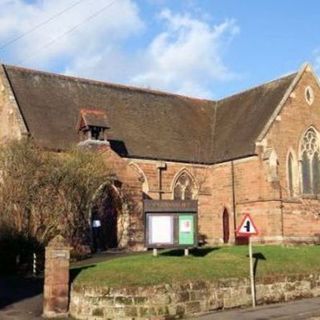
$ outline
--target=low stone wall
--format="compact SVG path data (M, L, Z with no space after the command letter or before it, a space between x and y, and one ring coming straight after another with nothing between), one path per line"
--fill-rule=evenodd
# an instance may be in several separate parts
M197 281L183 284L161 285L149 287L122 288L90 287L85 285L73 284L71 292L70 313L74 318L91 320L96 319L136 319L175 319L215 310L246 306L250 306L251 302L250 283L249 279L226 279L213 282ZM273 276L257 279L256 284L257 304L262 304L280 302L303 298L320 296L320 273L307 275Z

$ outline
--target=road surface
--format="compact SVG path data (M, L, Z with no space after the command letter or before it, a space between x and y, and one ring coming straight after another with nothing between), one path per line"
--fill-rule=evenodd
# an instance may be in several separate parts
M270 319L285 320L320 320L320 298L311 298L309 299L297 300L292 302L277 304L261 306L256 307L255 309L251 308L243 309L235 309L233 310L216 312L203 316L196 318L199 320L233 320L231 319L240 320L266 320Z

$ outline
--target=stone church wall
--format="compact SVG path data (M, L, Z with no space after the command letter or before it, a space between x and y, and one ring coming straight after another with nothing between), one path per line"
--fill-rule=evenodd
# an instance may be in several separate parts
M122 158L110 150L106 158L113 166L119 181L125 185L135 203L133 207L128 208L130 219L127 235L128 244L133 248L142 249L143 245L144 232L142 207L143 198L160 199L173 199L173 190L175 181L181 172L185 171L193 178L197 187L197 192L196 196L199 202L199 232L208 244L223 243L223 212L227 210L229 217L229 243L235 242L234 231L244 213L250 213L259 227L260 235L255 240L261 242L286 242L291 241L316 242L319 237L320 217L320 203L316 196L311 198L301 195L300 184L299 142L304 132L311 126L320 132L320 90L317 81L307 69L264 138L256 148L256 156L246 158L213 165L200 165L166 161L143 160ZM0 67L0 143L12 138L18 139L28 133L3 68ZM287 162L289 150L293 152L296 164L294 190L294 195L289 195ZM305 99L305 90L307 86L311 86L314 92L314 101L310 106ZM159 184L159 170L161 170L161 191ZM164 163L166 168L159 169Z
M200 180L200 190L198 195L199 205L199 231L206 239L209 244L223 243L223 231L222 216L225 209L229 212L229 223L230 243L234 242L234 230L244 213L250 213L259 228L260 234L254 241L275 243L282 242L308 242L313 243L319 241L320 213L320 203L317 197L308 197L301 195L300 185L299 156L299 143L304 132L311 126L320 131L320 89L312 73L307 70L298 83L265 137L256 150L258 155L242 159L210 166L205 166L170 162L166 162L166 169L162 171L162 199L173 199L173 186L176 176L183 170L187 170L196 180ZM159 183L157 166L159 162L143 160L130 160L137 164L145 176L148 186L147 194L150 198L159 199ZM296 164L294 187L296 192L291 197L288 191L288 182L287 161L289 150L294 153ZM314 102L310 106L305 99L305 89L308 85L314 89ZM274 167L272 161L276 163Z
M303 195L301 188L301 158L299 152L300 142L304 134L308 128L313 127L320 133L320 90L319 85L311 72L307 70L300 79L273 125L265 138L266 148L274 148L278 158L279 188L281 188L281 204L283 224L283 236L285 242L319 242L320 218L320 202L317 195ZM288 155L290 151L293 154L295 167L293 172L294 194L290 196L288 178ZM314 101L310 106L305 99L305 91L308 86L312 87L314 94Z
M7 78L4 69L0 64L0 143L3 143L9 140L14 139L21 139L22 136L27 134L27 130L25 126L24 122L20 114L19 109Z
M261 242L278 240L281 233L280 223L279 196L279 191L268 183L263 162L256 156L249 158L221 164L212 166L206 166L166 162L166 169L162 171L162 199L173 199L173 192L174 182L179 173L186 171L196 180L199 187L199 191L197 195L199 203L199 233L205 240L209 244L219 244L223 243L223 211L227 210L229 217L229 243L235 243L234 231L235 227L234 216L234 209L236 213L236 226L239 222L244 213L251 213L258 225L261 226ZM142 172L147 182L147 196L153 199L159 199L159 188L158 161L136 160L134 162ZM273 238L276 234L277 238Z

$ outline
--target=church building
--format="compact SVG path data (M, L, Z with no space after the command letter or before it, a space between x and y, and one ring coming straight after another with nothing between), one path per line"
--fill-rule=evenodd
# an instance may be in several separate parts
M175 94L66 76L0 64L0 140L3 144L10 139L20 139L25 136L31 137L42 149L62 152L75 145L95 145L105 148L106 159L114 168L117 179L114 188L115 194L124 184L129 186L136 204L135 210L127 212L125 235L117 245L139 249L144 246L143 238L144 230L143 199L193 199L198 201L199 240L209 244L236 243L235 230L244 214L249 213L253 218L260 234L252 240L261 243L320 243L320 88L318 77L307 63L297 72L222 99L217 101L193 98Z

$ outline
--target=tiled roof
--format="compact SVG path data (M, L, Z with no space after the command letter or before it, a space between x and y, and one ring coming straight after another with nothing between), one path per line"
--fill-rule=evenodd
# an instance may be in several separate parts
M108 118L108 123L110 127L108 136L112 148L122 156L137 158L156 159L186 162L215 163L254 154L256 139L276 108L295 76L294 74L219 101L201 100L163 92L124 86L48 73L13 66L3 65L21 111L31 135L39 145L47 149L64 150L77 143L79 139L76 127L81 109L104 110Z

